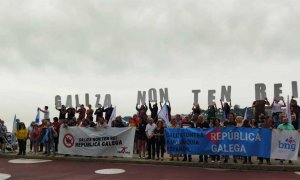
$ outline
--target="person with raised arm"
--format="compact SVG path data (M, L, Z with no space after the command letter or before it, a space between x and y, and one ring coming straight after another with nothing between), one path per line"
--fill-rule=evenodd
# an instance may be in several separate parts
M257 100L253 102L252 107L254 108L255 112L255 122L257 126L259 122L259 116L260 118L261 114L266 115L265 111L265 107L266 105L270 105L270 104L267 98L263 99L265 100Z
M38 106L38 110L42 112L43 114L44 112L44 119L50 121L50 114L49 116L50 113L48 109L48 106L46 106L45 105L44 110L39 107Z
M224 113L224 117L227 118L227 117L230 112L232 106L231 102L231 98L229 101L229 103L227 102L223 102L221 98L220 100L221 106Z
M154 121L154 123L157 123L158 119L158 108L157 103L156 101L154 105L153 106L153 108L150 101L149 102L149 108L151 112L151 117Z
M279 99L274 98L272 104L271 103L272 113L273 123L276 128L280 123L279 120L279 117L282 112L282 107L286 107L286 105L283 97L282 97ZM281 100L283 104L280 103Z

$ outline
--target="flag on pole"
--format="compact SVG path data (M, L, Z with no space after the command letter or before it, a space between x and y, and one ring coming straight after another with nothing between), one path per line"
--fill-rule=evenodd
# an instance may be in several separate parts
M168 109L166 103L165 103L159 113L158 112L158 117L162 118L167 127L170 127L171 126L169 118L169 114Z
M12 133L15 133L17 129L16 115L17 114L15 114L13 122L12 131Z
M110 128L112 126L112 122L116 119L116 107L114 107L111 115L109 120L108 125Z
M37 110L37 114L35 119L35 123L38 124L40 123L40 112L41 111Z
M247 113L248 109L247 106L245 112L244 116L244 120L247 120L248 116L247 118L248 111Z
M288 120L290 124L292 123L291 120L291 116L290 105L289 94L287 97L287 102L286 113Z
M15 140L15 135L14 134L17 130L16 114L15 114L13 122L12 133L10 144L13 144Z

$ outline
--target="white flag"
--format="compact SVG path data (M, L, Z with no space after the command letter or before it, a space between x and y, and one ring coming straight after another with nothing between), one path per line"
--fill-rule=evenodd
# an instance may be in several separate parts
M108 125L110 128L112 126L112 122L116 119L116 107L114 107L111 115L109 120Z
M171 126L169 118L169 114L168 109L166 104L164 104L164 105L158 114L159 117L163 119L167 127L170 127Z
M15 133L17 130L17 125L16 118L16 114L15 114L13 122L12 133Z
M291 117L290 104L289 95L287 98L287 102L286 113L288 120L288 121L291 125L292 121L291 123Z
M247 113L248 109L247 106L245 112L244 116L244 120L247 120L248 116L247 118L248 111Z

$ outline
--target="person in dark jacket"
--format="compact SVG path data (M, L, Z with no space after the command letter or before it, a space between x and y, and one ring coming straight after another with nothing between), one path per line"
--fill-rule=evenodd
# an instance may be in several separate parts
M108 123L108 122L110 118L114 108L113 108L111 104L110 106L104 109L105 115L105 119L107 123Z
M151 117L154 121L154 123L157 123L158 119L158 110L157 101L153 106L153 108L150 102L149 100L149 108L151 112Z

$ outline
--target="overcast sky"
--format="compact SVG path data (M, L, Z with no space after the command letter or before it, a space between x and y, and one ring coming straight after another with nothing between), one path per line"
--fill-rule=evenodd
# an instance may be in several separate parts
M254 83L263 83L267 84L267 96L273 100L274 83L283 83L283 95L291 94L291 81L298 81L300 64L300 2L296 0L251 0L213 0L209 1L191 0L178 1L170 0L161 1L145 0L112 0L108 1L96 0L79 1L75 0L29 0L25 1L3 0L0 4L0 73L1 86L0 90L1 104L0 118L4 119L10 130L14 114L28 125L35 117L37 107L50 106L50 117L58 116L58 112L54 108L54 95L61 95L64 103L68 94L73 95L78 94L83 104L85 93L90 93L91 103L95 104L94 94L112 94L112 104L117 106L117 115L132 115L135 111L138 90L147 90L151 88L168 88L173 113L190 113L193 101L192 89L200 89L199 102L201 107L207 108L207 90L216 89L216 99L220 99L221 85L232 85L232 102L243 107L250 106L255 97ZM103 104L104 98L99 101Z

